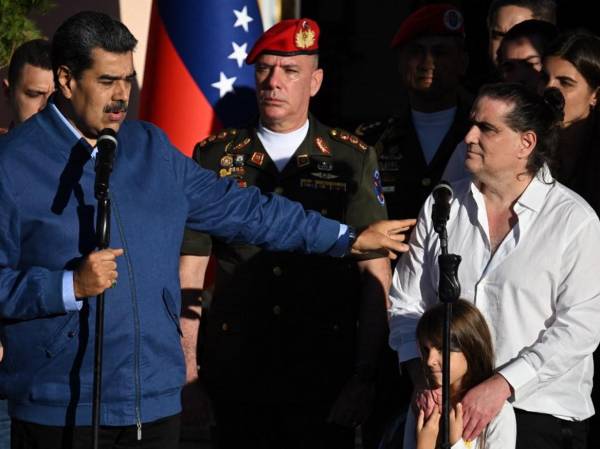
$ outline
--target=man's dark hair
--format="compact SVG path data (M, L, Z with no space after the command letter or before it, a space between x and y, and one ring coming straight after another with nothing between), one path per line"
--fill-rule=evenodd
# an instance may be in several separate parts
M488 8L487 23L488 29L491 29L497 18L498 10L503 7L508 6L515 6L528 9L532 11L532 15L534 19L540 20L556 24L556 13L557 5L555 0L493 0Z
M91 11L86 11L73 15L61 24L56 31L52 41L52 66L56 82L58 86L57 71L60 66L67 66L71 71L74 78L79 79L83 71L91 67L93 63L91 53L94 48L99 48L112 53L125 53L133 50L138 42L125 25L105 14Z
M35 39L24 43L15 50L9 63L8 74L9 89L13 89L17 85L22 73L23 67L27 64L43 69L52 70L50 55L51 47L49 41L42 39Z
M482 86L478 94L478 99L485 97L503 101L508 104L512 104L513 108L505 115L505 122L508 127L518 132L533 131L537 137L536 147L529 156L527 163L527 171L531 174L535 174L545 164L552 165L558 145L558 131L564 115L564 98L559 90L555 88L548 88L540 95L520 83L497 83Z

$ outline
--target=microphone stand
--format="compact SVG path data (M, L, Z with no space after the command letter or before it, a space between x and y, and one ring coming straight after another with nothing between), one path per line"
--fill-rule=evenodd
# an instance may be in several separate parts
M101 396L102 369L103 357L104 311L104 303L105 291L96 296L95 346L95 350L93 380L93 394L92 417L93 434L92 445L93 449L99 449L99 439ZM102 250L109 247L110 237L110 222L111 202L109 197L108 178L107 174L105 182L99 181L98 164L101 149L99 149L96 158L96 170L95 197L98 202L98 207L96 225L96 237L98 249Z
M440 271L439 286L438 293L440 301L446 305L445 310L443 333L442 348L443 365L442 370L442 449L451 449L449 438L450 394L450 340L451 336L450 327L452 312L452 305L457 302L460 295L460 285L458 279L458 268L461 261L461 256L453 254L448 254L448 241L446 225L447 216L445 220L434 220L434 229L439 235L441 249L441 253L438 257L438 263Z

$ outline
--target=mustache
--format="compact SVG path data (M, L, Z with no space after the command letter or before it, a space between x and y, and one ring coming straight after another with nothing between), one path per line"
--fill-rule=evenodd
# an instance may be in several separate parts
M128 104L126 101L122 100L118 100L104 107L103 112L106 113L117 113L122 112L126 113L128 109Z
M285 101L285 99L282 95L282 94L275 90L261 90L260 92L259 90L258 98L259 102L261 102L265 100L272 100L272 99Z

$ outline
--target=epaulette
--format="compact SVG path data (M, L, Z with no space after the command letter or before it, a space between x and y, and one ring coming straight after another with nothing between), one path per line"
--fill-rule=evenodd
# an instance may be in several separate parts
M210 144L214 142L223 142L232 140L238 135L239 131L236 129L223 129L219 133L211 135L197 144L197 147L203 148Z
M346 143L351 146L363 152L368 149L368 145L356 136L344 130L336 128L334 128L329 131L330 136L334 139L341 142Z
M376 121L374 122L369 122L361 123L355 130L355 134L362 138L371 135L375 133L380 133L387 125L386 121Z

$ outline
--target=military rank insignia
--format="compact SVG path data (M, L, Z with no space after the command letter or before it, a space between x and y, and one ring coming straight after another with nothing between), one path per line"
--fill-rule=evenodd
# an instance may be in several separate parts
M302 155L298 155L296 159L297 166L301 168L302 167L308 166L310 163L310 159L308 155L306 154L300 154Z
M254 152L249 160L253 163L258 166L262 166L263 162L264 162L265 154L260 152Z
M331 152L328 145L322 137L316 137L315 140L315 144L321 153L327 155L331 155Z
M238 152L240 151L250 144L251 140L249 137L247 137L233 147L233 151Z
M385 205L385 199L381 180L381 176L378 170L376 168L373 173L373 184L375 195L379 203L383 206Z

